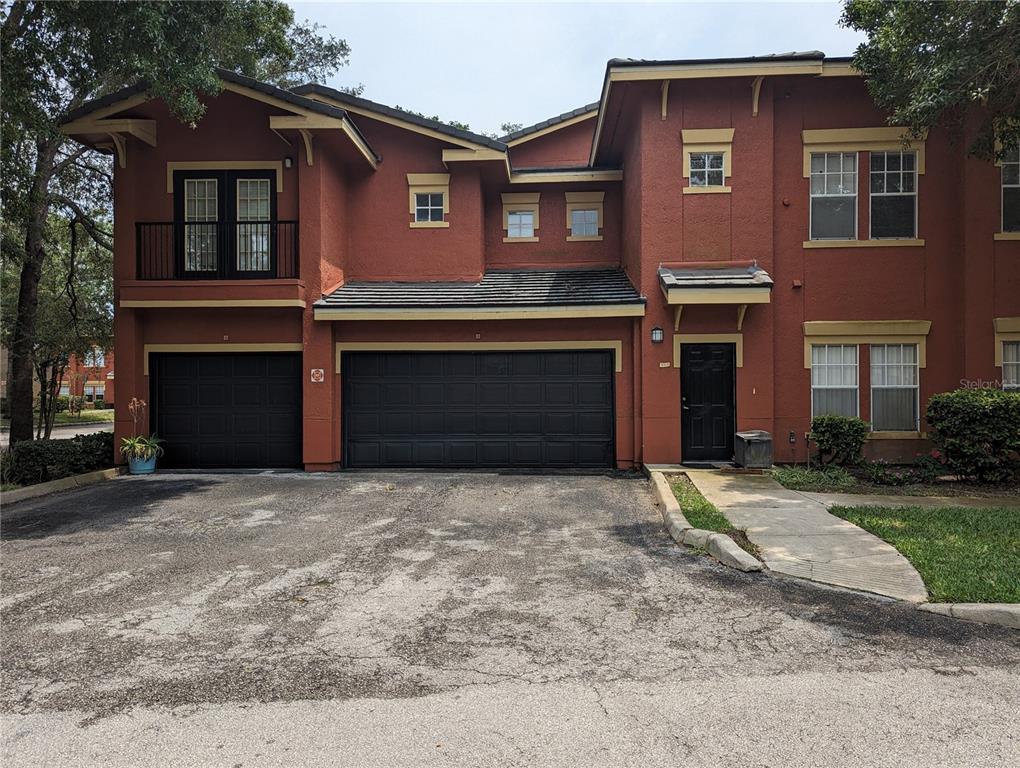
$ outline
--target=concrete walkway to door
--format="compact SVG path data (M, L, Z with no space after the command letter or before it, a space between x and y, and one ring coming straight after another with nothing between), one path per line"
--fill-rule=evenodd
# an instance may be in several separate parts
M750 541L758 547L763 560L771 570L793 576L913 602L927 601L927 592L919 575L906 559L889 544L856 526L830 514L823 503L784 488L768 476L718 472L714 470L687 470L687 474L699 491L727 517L734 526L745 530Z

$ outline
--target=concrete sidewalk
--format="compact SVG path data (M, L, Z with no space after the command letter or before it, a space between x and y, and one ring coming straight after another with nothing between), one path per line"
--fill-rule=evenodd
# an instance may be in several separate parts
M745 530L750 541L758 547L763 560L771 570L789 575L913 602L927 601L927 593L921 577L905 558L890 545L860 528L829 513L824 503L784 488L768 476L717 472L713 470L686 470L687 475L702 494L737 527Z

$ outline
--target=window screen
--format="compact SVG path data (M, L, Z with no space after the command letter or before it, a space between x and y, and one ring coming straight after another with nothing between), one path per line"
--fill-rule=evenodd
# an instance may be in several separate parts
M914 152L875 151L871 153L870 164L871 238L911 239L916 237L916 156Z
M916 344L886 344L870 346L871 364L871 405L872 429L876 431L916 431L919 427L918 408L918 349Z
M575 237L592 237L598 235L598 214L597 210L589 209L580 210L576 209L571 211L571 235Z
M1002 191L1002 232L1020 232L1020 145L1003 159L1001 167Z
M512 211L508 213L508 238L529 238L534 237L534 213L531 211Z
M812 153L811 158L810 191L811 196L810 225L810 240L836 239L857 239L857 153Z
M811 353L812 416L835 415L853 417L858 416L858 349L856 345L812 345Z

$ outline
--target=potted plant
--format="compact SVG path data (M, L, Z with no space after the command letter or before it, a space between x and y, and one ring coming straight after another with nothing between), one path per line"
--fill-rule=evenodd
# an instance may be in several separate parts
M157 458L165 452L162 446L163 441L154 434L149 436L138 435L139 424L143 421L146 407L146 402L133 397L128 406L134 424L132 436L123 438L121 444L121 455L128 460L130 474L150 474L154 472Z

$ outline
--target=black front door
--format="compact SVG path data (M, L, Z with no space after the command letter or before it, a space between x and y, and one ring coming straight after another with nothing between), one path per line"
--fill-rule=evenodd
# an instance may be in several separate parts
M683 461L731 461L734 450L735 409L735 344L686 344L681 347L681 445Z

